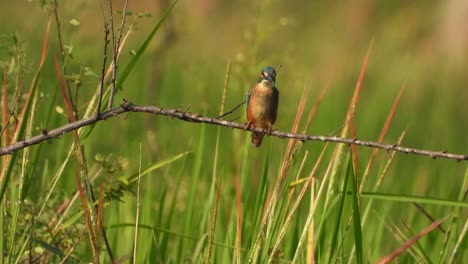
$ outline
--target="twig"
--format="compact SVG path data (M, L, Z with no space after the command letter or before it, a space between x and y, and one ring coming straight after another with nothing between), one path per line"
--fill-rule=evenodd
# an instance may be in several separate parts
M63 65L62 70L64 75L67 75L66 60L65 52L61 32L61 26L58 11L58 1L54 0L53 6L52 10L51 10L54 15L55 21L57 28L57 34L59 45L60 53ZM73 109L73 114L78 120L78 111L77 107L78 97L73 98L72 95L73 94L71 90L70 85L69 79L65 79L65 81L68 93L70 95L69 98L71 105ZM76 89L76 92L78 92L78 89Z
M104 21L104 34L105 32L104 41L103 61L103 63L101 71L101 77L99 90L99 94L98 105L96 113L96 117L99 117L101 112L102 103L104 86L105 72L107 57L107 47L109 43L109 39L108 38L109 32L108 23Z
M118 49L121 43L121 41L123 34L124 26L125 28L126 17L128 2L128 0L125 0L124 9L122 15L121 26L119 32L119 36L117 40L117 44L115 49L116 51L115 57L118 57L119 50Z
M344 123L336 129L330 133L329 132L328 136L332 136L342 130L345 126L349 125L349 124L354 118L354 116L351 116L350 119L345 121L345 123Z
M114 17L112 5L112 1L110 0L109 0L109 4L111 15L111 29L113 48L113 61L112 66L111 91L109 97L108 109L112 108L114 98L116 91L117 66L117 60L119 53L119 48L122 37L126 19L126 15L128 3L128 0L125 0L124 8L123 12L122 17L121 27L119 31L119 35L117 39L116 40L116 36L114 28Z
M175 109L166 109L154 106L139 106L126 101L119 107L113 108L102 112L100 118L91 117L67 124L61 127L48 131L42 131L43 133L27 139L15 143L0 149L0 156L6 155L38 143L58 137L66 133L98 122L107 119L129 112L141 112L170 117L179 119L184 121L198 123L204 123L260 133L264 133L264 129L251 126L245 130L245 124L223 120L218 118L202 116L203 115L185 112ZM300 134L279 131L273 130L269 136L294 139L302 141L314 141L329 142L383 149L389 151L395 151L410 154L426 156L433 158L442 158L460 161L468 161L468 155L448 153L447 151L434 151L404 147L394 144L385 144L360 140L356 138L353 139L334 136L327 136Z
M6 123L2 128L1 132L0 133L0 137L4 135L3 134L9 126L11 119L12 114L13 116L13 112L14 112L16 107L17 101L16 102L15 100L14 105L11 111L8 111L7 118L6 117L7 122Z
M227 62L225 78L224 83L223 92L220 109L220 115L222 115L224 111L225 104L227 96L227 92L229 85L230 73L231 63L231 59L229 58Z
M115 51L116 43L114 25L114 15L113 11L112 0L109 0L110 18L110 29L112 37L112 41L113 47L112 46L113 54L112 70L111 85L111 89L109 97L108 109L112 108L112 102L114 97L115 89L116 74L117 70L116 59L116 49Z
M435 218L431 216L429 212L425 210L423 206L418 203L414 202L411 203L427 218L432 222L436 222L437 220ZM447 232L443 227L439 225L437 228L445 235L447 234Z
M240 107L245 104L246 100L245 100L241 102L232 109L225 113L217 117L219 119L220 119L232 113Z

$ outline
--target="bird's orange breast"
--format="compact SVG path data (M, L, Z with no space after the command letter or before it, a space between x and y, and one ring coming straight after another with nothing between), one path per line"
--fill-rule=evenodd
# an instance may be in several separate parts
M255 127L266 128L270 127L274 124L276 120L278 100L278 94L276 88L272 88L265 86L261 84L257 84L254 88L252 88L248 104L247 117L248 121Z

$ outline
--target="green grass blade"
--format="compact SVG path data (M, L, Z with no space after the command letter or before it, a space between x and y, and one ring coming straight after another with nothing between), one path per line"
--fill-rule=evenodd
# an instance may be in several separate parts
M140 176L143 176L150 173L151 172L165 166L182 158L192 152L187 151L176 155L167 159L163 160L143 169ZM126 178L128 182L128 183L132 183L136 181L138 177L138 172L136 172Z
M412 248L414 251L419 257L419 259L418 260L423 263L432 264L434 264L433 263L424 249L424 248L419 241L414 242L414 246ZM409 233L410 237L415 237L417 234L411 230L409 226L405 223L404 224L404 225Z
M205 148L206 128L205 123L201 128L200 134L199 136L197 149L195 155L195 159L192 172L191 179L191 187L189 191L189 195L187 197L187 210L185 216L185 221L183 230L185 234L193 235L194 232L189 232L195 229L190 227L195 223L194 216L196 196L197 194L197 186L199 183L203 161L203 157ZM178 246L179 253L177 255L179 258L177 262L180 263L182 260L184 248L184 241L181 241Z
M32 81L30 90L28 92L27 99L24 106L20 117L20 121L18 130L15 135L15 142L24 137L23 136L24 132L26 128L26 120L30 113L32 106L32 102L31 98L36 92L40 77L41 77L44 62L47 55L50 29L50 18L45 32L45 35L42 48L42 53L41 57L37 71L34 76ZM9 161L1 184L0 191L0 200L3 200L9 180L17 155L18 151L14 152Z
M335 258L335 253L336 249L337 249L339 232L341 227L341 223L343 215L346 198L347 195L342 195L339 204L338 216L333 230L334 230L332 238L332 243L330 249L329 258L328 263L334 263L333 259ZM345 193L347 189L349 173L345 173L345 175L342 189L344 194ZM351 162L352 162L350 153L348 153L347 158L348 169L345 172L349 171L349 166L351 166Z
M145 51L158 30L167 17L171 12L173 8L177 2L177 0L175 0L167 9L162 16L158 22L155 26L151 31L145 40L131 60L125 68L118 76L118 78L116 82L117 89L121 89L122 85L134 67Z
M359 195L357 181L354 168L353 167L352 159L349 159L347 174L347 178L351 180L352 194L353 220L354 228L354 239L355 243L356 263L363 263L363 247L362 236L361 219L361 215L359 199Z
M438 205L458 207L468 207L468 202L460 201L456 201L447 199L435 198L419 196L394 194L374 192L363 192L362 195L363 198L374 199L403 202L410 203L414 202L421 203Z
M64 253L59 248L48 243L40 239L38 239L33 237L31 240L39 245L43 247L54 254L63 258L64 257Z
M450 227L451 232L448 232L451 239L446 239L446 241L453 241L454 245L451 251L450 257L447 263L456 263L457 261L456 257L460 257L460 261L464 258L463 254L466 255L466 251L460 256L458 248L467 248L468 241L465 237L467 232L468 222L466 218L460 216L461 207L457 207L452 214L452 221ZM466 195L466 191L468 188L468 166L466 167L463 183L461 186L458 198L459 202L465 200ZM443 263L445 259L445 255L448 250L449 244L450 243L446 242L442 253L440 258L439 263ZM464 227L459 229L460 225L464 225Z
M65 229L69 228L69 227L74 225L79 219L80 221L83 214L83 211L79 211L73 216L61 225L61 229Z

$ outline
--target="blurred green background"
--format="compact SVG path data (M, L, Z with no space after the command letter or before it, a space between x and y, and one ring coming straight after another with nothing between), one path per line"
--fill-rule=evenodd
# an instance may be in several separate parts
M342 125L367 50L372 47L355 118L358 139L376 141L399 90L406 83L406 89L384 142L395 143L402 131L407 130L403 146L468 154L468 1L283 1L273 0L251 1L180 0L117 96L116 103L125 98L133 103L185 110L210 116L219 115L227 62L231 60L230 78L225 109L229 109L244 99L249 89L255 83L263 65L281 66L276 80L280 93L280 103L276 130L290 131L302 93L307 88L307 112L317 100L320 90L329 83L329 89L308 132L312 134L328 135ZM202 196L211 184L217 127L183 122L146 114L128 114L128 116L99 123L84 143L89 164L93 164L95 155L118 157L124 165L124 171L133 172L138 169L138 158L141 144L143 167L184 151L197 151L203 145L198 195ZM63 42L72 55L67 64L69 74L79 74L81 79L79 102L81 114L99 83L103 54L103 12L108 15L106 1L58 1ZM453 199L457 198L467 163L408 155L397 154L396 161L381 188L382 192ZM24 55L27 87L37 67L48 14L40 8L44 1L4 1L0 5L0 68L11 64L11 56L19 45ZM270 160L269 178L275 179L288 141L268 137L260 149L249 148L248 164L242 164L244 145L250 143L250 134L223 128L220 132L219 175L223 180L225 199L235 199L234 178L247 166L250 180L242 183L245 197L255 190L265 157ZM120 65L126 65L169 4L166 0L148 1L130 1L127 28L131 25L133 31L122 51ZM183 217L191 182L186 179L198 168L193 154L188 156L183 162L171 164L155 174L152 184L144 186L143 191L156 193L164 187L172 196L178 190L176 214ZM39 114L45 114L58 86L51 58L59 55L56 26L52 23L48 57L40 84L43 106L38 108ZM47 161L47 171L56 171L71 140L70 135L48 143L40 158L41 163ZM389 214L396 219L408 217L415 208L401 203L375 202L384 205L381 214ZM65 115L54 111L47 130L65 124L67 120ZM76 187L71 173L60 181L64 195ZM315 159L324 144L311 142L303 145ZM382 152L370 181L375 183L377 172L382 170L387 154ZM365 168L372 149L360 149L361 168ZM436 217L443 217L444 208L427 206ZM240 109L230 117L245 122L244 109ZM113 1L115 10L123 10L122 1ZM10 73L8 83L14 83L15 73ZM40 121L36 125L38 134L43 127ZM60 97L54 104L63 108ZM305 167L312 168L312 162Z
M264 65L282 66L278 74L278 86L281 92L279 114L276 129L290 130L303 88L308 88L308 109L315 103L320 90L330 81L330 87L309 132L313 134L329 134L341 126L367 49L374 41L355 119L359 138L375 141L401 85L407 82L407 88L385 142L394 143L402 131L408 129L404 145L413 147L464 153L468 152L468 116L466 112L468 76L466 72L468 56L467 12L462 3L455 1L395 1L384 3L369 1L352 1L337 3L322 1L259 1L255 3L248 1L223 2L219 1L180 1L142 59L117 97L116 102L124 98L136 103L184 110L214 116L219 113L227 60L232 59L232 68L226 105L228 109L243 100ZM189 149L197 143L200 126L146 115L131 115L127 120L113 120L99 125L86 150L92 155L97 152L125 154L138 150L138 144L142 143L149 161L165 154ZM99 76L103 54L103 12L106 2L75 1L59 4L64 43L73 50L68 69L77 75L85 66ZM40 11L38 1L3 1L2 6L2 60L7 60L11 35L16 34L24 49L27 71L31 75L37 66L48 14ZM129 3L129 10L144 15L140 18L131 15L127 22L135 28L122 53L122 66L128 61L169 3L165 1L140 1ZM444 169L462 167L450 161L434 161L419 157L408 156L398 161L410 166L416 161L432 166L429 172L411 171L412 176L430 173L422 178L429 182L443 183L436 169L439 162ZM98 84L98 76L82 76L80 103L85 104ZM223 155L234 155L238 136L245 134L225 129L223 133ZM49 97L57 87L55 72L45 71L51 77L42 81L41 91ZM59 55L53 28L50 44L51 48L47 64L52 65L51 55ZM63 124L66 120L64 115L54 115L54 127ZM239 110L232 117L245 121L243 110ZM283 148L284 140L271 139L276 147ZM122 3L116 0L114 10L122 10ZM79 27L68 23L73 19L79 20ZM216 127L209 127L208 133L215 131ZM208 149L214 143L206 141ZM110 130L114 132L103 137ZM266 147L255 151L262 152ZM400 181L407 177L398 177Z

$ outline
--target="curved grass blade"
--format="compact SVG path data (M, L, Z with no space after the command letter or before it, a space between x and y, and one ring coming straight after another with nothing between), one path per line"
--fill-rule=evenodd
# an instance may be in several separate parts
M156 32L158 31L162 24L170 13L177 2L177 0L175 0L167 9L164 13L161 18L149 34L132 59L125 68L120 74L118 78L116 83L117 89L121 89L123 83L126 79L144 52L155 35Z
M47 54L49 35L50 31L51 19L49 18L46 29L43 44L42 50L41 57L38 69L32 81L29 92L28 92L25 104L21 112L20 120L13 133L13 137L10 143L14 143L23 135L25 128L25 117L29 116L30 111L32 102L31 97L36 90L39 78L41 74L43 65ZM0 179L1 184L0 191L0 200L2 200L6 191L6 189L16 158L18 152L12 153L12 155L4 171L3 170Z
M363 192L361 197L365 198L385 200L402 202L413 203L413 202L429 204L448 206L461 207L468 207L468 202L444 199L419 196L409 195L391 194L387 193L367 192Z
M355 171L356 171L353 167L354 163L350 163L348 166L347 178L351 179L352 195L353 220L354 228L354 235L356 259L356 263L363 263L363 243L362 238L361 217L361 213L359 199L360 197L358 191L358 185Z
M410 247L420 239L439 226L443 221L447 219L447 217L446 217L434 223L429 226L408 241L393 252L390 254L382 258L377 261L378 264L384 264L389 263L404 252L404 251Z
M334 233L332 239L332 243L330 248L330 252L329 256L328 263L334 263L335 251L337 248L338 243L338 239L341 223L343 217L343 213L346 199L346 195L342 195L340 201L338 215L336 219L336 223L334 227ZM344 194L347 190L348 180L349 175L350 174L346 173L342 189ZM351 155L349 152L347 156L347 161L348 167L346 171L352 170L351 163Z
M176 155L167 159L164 160L156 163L148 167L143 169L141 172L140 177L145 175L151 172L167 165L182 158L192 152L187 151ZM139 174L140 173L136 172L135 173L129 176L126 180L130 183L132 183L137 180Z

